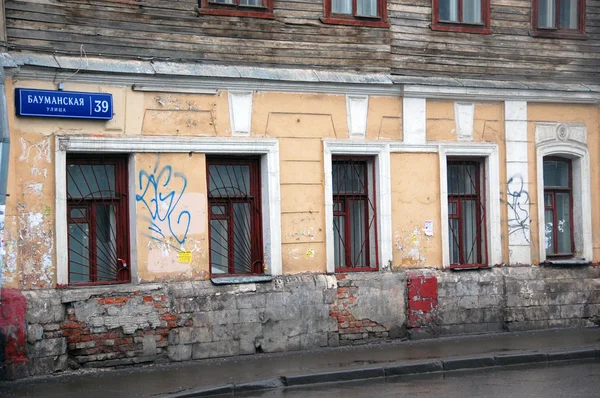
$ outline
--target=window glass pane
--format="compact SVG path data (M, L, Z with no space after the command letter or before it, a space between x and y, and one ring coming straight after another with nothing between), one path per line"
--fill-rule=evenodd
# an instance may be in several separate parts
M334 261L336 267L346 267L345 248L345 216L333 216L334 230Z
M472 23L477 24L482 23L481 14L482 14L481 7L481 0L463 0L463 22L468 23Z
M239 274L252 273L251 238L250 204L246 203L233 203L233 214L234 246L233 250L234 254L234 271Z
M96 262L97 280L102 281L117 280L116 272L117 260L116 233L116 213L115 206L111 205L97 205L96 209Z
M344 193L366 193L365 172L364 162L352 163L336 163L334 162L332 166L332 186L334 195Z
M445 21L458 22L458 0L439 0L439 18L441 21Z
M544 195L545 205L546 207L550 207L553 206L552 201L552 195L550 194L546 194Z
M462 202L462 216L464 251L464 261L469 264L474 264L479 263L478 248L477 223L477 205L476 201L470 200L466 200Z
M213 3L230 4L234 4L234 0L208 0Z
M556 238L557 242L557 254L569 254L572 252L571 239L570 195L569 193L556 193L557 228L557 234Z
M262 6L262 1L264 0L240 0L239 4L242 6Z
M578 0L561 0L560 5L560 28L574 29L578 29Z
M555 0L538 0L538 27L543 28L555 28Z
M356 267L363 267L367 266L366 259L366 250L367 252L365 217L365 206L366 204L364 200L350 200L350 228L351 250L351 255L352 265Z
M76 164L69 164L67 168L67 194L70 199L77 198L91 199L96 198L113 198L117 197L115 190L115 170L114 165L98 165Z
M331 12L335 14L347 14L351 15L352 13L352 0L332 0L331 6L332 8Z
M226 211L226 207L223 205L212 205L211 208L212 215L225 215Z
M448 214L451 215L456 215L457 211L457 204L452 202L449 202L448 205Z
M450 241L449 239L450 253L450 261L452 264L456 264L460 263L459 248L459 235L458 237L459 229L459 219L449 219Z
M88 209L82 208L72 208L74 209L70 209L70 217L71 219L82 218L86 218L87 210Z
M357 15L360 16L370 16L374 17L378 16L377 3L378 0L357 0Z
M216 274L222 274L228 272L228 228L226 220L211 220L210 225L210 238L211 242L210 246L211 264L211 273Z
M544 230L545 237L545 242L546 254L554 254L555 252L554 246L553 219L553 210L545 210L545 232Z
M447 173L448 194L460 194L467 195L476 194L477 188L477 182L478 176L476 164L467 164L462 162L458 162L453 164L448 164Z
M89 272L90 268L89 253L89 227L87 223L69 223L69 275L70 283L85 282L90 282Z
M569 164L564 161L544 161L543 165L544 169L543 171L544 175L544 187L569 187Z
M210 165L208 182L209 188L209 195L213 197L241 197L250 196L250 167L246 165Z

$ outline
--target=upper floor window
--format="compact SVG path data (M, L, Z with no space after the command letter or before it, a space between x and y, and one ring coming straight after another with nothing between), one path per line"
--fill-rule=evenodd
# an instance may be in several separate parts
M491 33L490 26L490 0L433 0L432 7L433 7L432 14L433 19L432 30L454 31L461 32L487 34Z
M387 9L385 0L325 0L325 15L322 21L326 23L348 25L356 25L380 27L387 27L386 18L387 20Z
M273 0L200 0L200 6L199 11L201 14L220 15L225 15L243 17L266 18L274 18L273 11Z
M533 28L532 35L536 36L557 37L581 37L585 32L585 13L586 7L585 0L532 0L532 24Z

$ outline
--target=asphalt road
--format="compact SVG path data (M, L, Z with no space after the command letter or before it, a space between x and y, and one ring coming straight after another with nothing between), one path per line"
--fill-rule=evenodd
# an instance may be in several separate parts
M268 397L305 398L309 397L348 398L417 397L470 398L476 397L489 398L508 398L512 397L553 398L589 398L600 397L600 361L563 362L534 366L515 366L464 371L449 372L432 375L410 376L330 384L284 390L259 392L239 395L246 397Z

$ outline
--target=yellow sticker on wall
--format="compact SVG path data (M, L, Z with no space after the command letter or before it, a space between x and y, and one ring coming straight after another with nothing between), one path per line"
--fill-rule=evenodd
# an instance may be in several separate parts
M190 251L179 251L178 254L178 262L181 263L191 263L192 259L192 252Z

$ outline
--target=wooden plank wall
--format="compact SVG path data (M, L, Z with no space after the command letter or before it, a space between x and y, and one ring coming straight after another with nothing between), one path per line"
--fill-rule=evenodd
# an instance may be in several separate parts
M587 0L587 40L536 38L529 36L531 0L491 0L492 35L431 31L431 0L388 0L389 28L352 27L322 24L319 19L323 14L323 0L274 0L275 20L204 15L197 13L197 0L6 0L6 13L9 50L41 51L79 56L82 46L88 56L202 61L211 63L329 69L420 76L446 76L508 80L521 79L600 83L600 0Z
M430 27L431 21L431 0L387 0L392 34L392 73L400 75L429 76L453 76L505 80L523 79L528 80L600 83L600 0L587 0L587 40L574 40L530 37L529 33L531 26L531 0L491 0L491 35L432 31Z
M82 43L87 56L124 57L146 59L186 60L268 66L338 69L390 73L390 34L389 29L324 25L319 19L323 14L322 0L275 0L274 5L275 20L206 15L199 15L197 11L198 0L6 0L6 6L9 49L54 51L59 54L79 54Z

